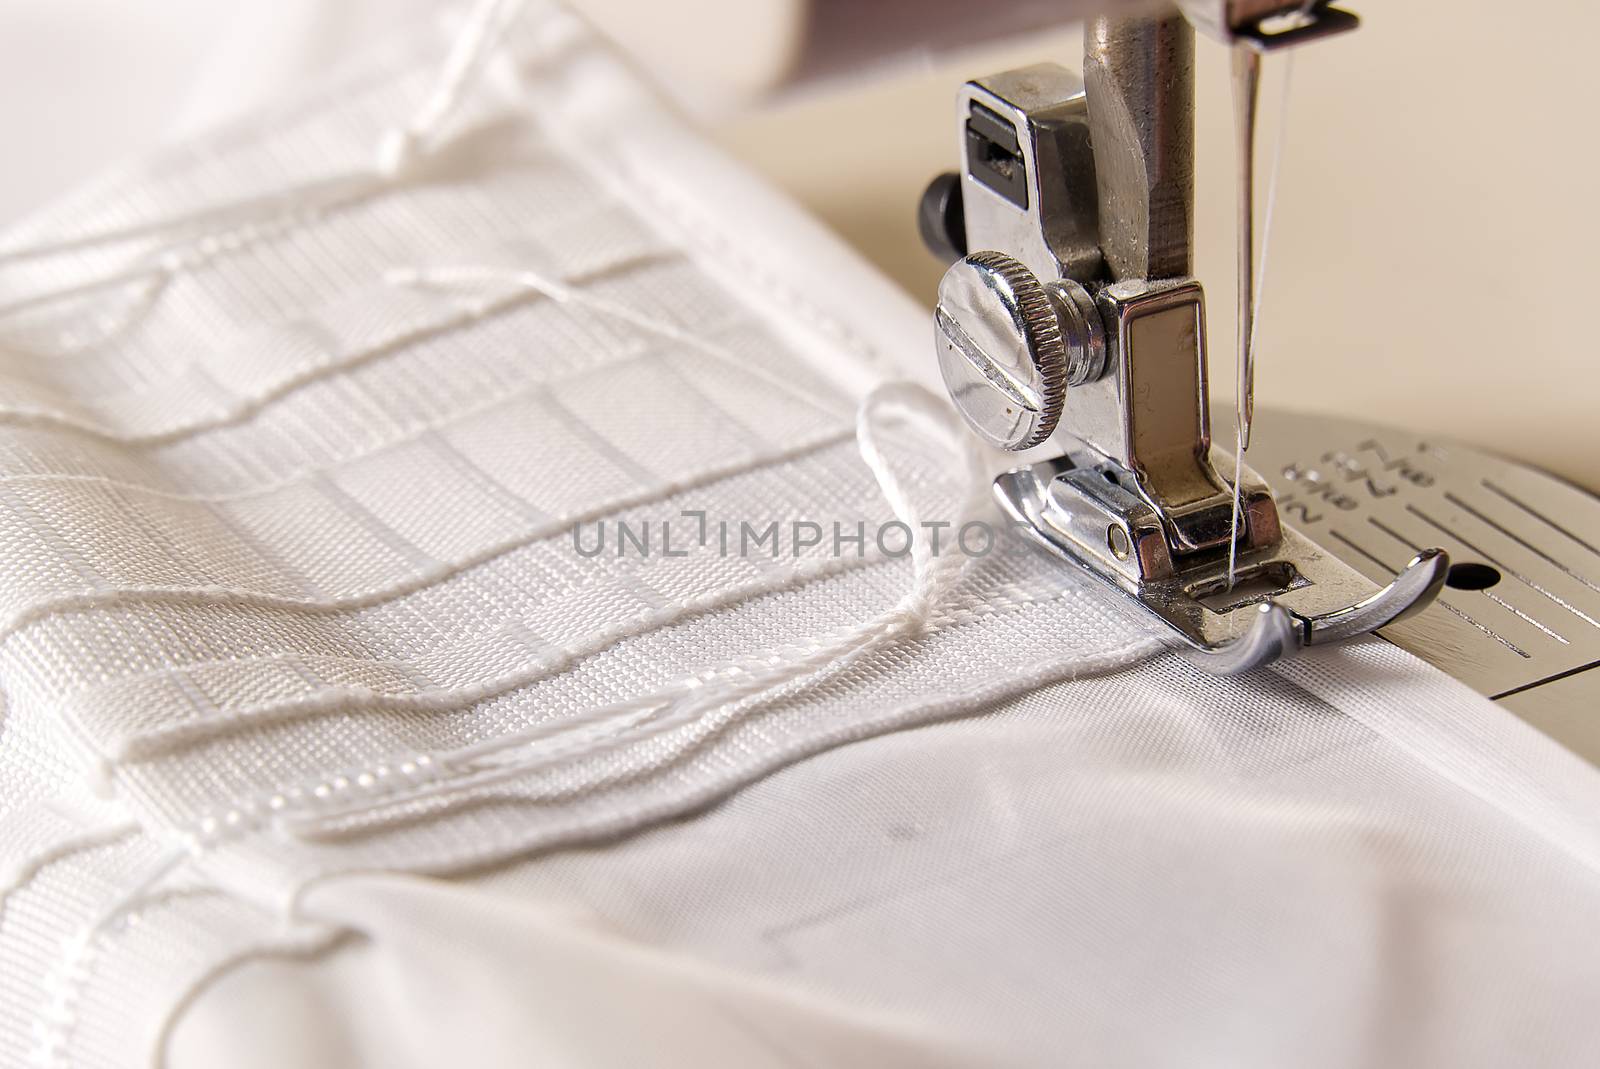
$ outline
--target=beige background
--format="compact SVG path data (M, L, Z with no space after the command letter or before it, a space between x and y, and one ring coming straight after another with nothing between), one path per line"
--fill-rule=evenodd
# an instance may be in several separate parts
M1362 417L1468 440L1600 488L1600 377L1593 368L1592 262L1600 240L1600 206L1593 197L1600 5L1575 0L1526 6L1484 1L1349 0L1366 20L1361 32L1298 52L1289 138L1262 321L1260 401ZM109 165L336 62L341 51L435 5L432 0L174 0L134 6L117 0L11 0L0 7L0 128L7 141L7 166L0 169L0 220ZM715 126L715 137L808 205L920 298L930 299L940 268L921 250L912 221L916 198L929 176L956 163L951 99L963 78L1047 58L1076 66L1078 34L1065 28L1004 49L990 48L826 89ZM724 66L754 81L796 31L798 0L603 0L646 30L654 52L688 70ZM1210 295L1214 377L1220 395L1231 386L1233 273L1231 131L1225 51L1200 42L1198 269ZM1262 138L1271 148L1283 61L1268 65ZM693 10L721 11L708 34Z

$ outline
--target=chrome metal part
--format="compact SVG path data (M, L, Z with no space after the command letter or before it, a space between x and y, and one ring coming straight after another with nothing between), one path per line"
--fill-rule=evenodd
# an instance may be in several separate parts
M1001 449L1022 450L1044 442L1059 424L1067 387L1088 382L1102 374L1106 363L1104 333L1094 300L1081 285L1066 279L1044 283L1018 261L999 253L986 251L966 256L950 268L941 282L935 313L935 345L941 373L958 410L981 437Z
M1096 18L1086 30L1085 83L1060 68L1042 64L967 83L959 95L957 118L963 152L962 193L967 247L977 250L949 268L935 314L937 359L956 405L982 438L1004 449L1023 450L1050 440L1060 457L1001 475L994 488L1004 508L1047 550L1132 596L1174 633L1200 664L1215 672L1243 672L1311 643L1338 640L1394 623L1435 596L1449 561L1441 550L1420 550L1392 582L1373 583L1282 523L1271 490L1246 468L1231 483L1214 467L1211 443L1203 292L1190 273L1193 184L1193 31L1174 7L1151 18ZM1241 343L1248 345L1252 256L1247 213L1242 251ZM1253 120L1255 54L1241 48L1239 63L1250 91L1243 98ZM1236 10L1224 7L1230 34L1239 28ZM1248 434L1248 409L1238 420Z
M1086 24L1084 69L1099 207L1100 245L1113 280L1185 277L1191 272L1194 118L1194 31L1174 8L1167 15L1154 17L1098 17Z
M998 249L1018 260L1041 279L1066 278L1088 283L1099 278L1103 269L1098 234L1095 168L1084 85L1079 75L1053 64L1039 64L968 82L958 93L957 118L962 162L962 200L968 250Z
M1231 42L1239 30L1270 18L1291 14L1305 7L1305 0L1177 0L1180 8L1196 29L1219 41Z
M1381 582L1420 547L1442 544L1455 562L1440 594L1422 613L1384 626L1379 634L1500 702L1589 761L1600 764L1600 498L1543 473L1474 448L1402 430L1345 419L1264 409L1258 413L1254 460L1277 487L1283 517L1368 578Z
M1081 386L1099 380L1105 372L1107 364L1107 349L1104 329L1094 298L1085 287L1068 278L1045 285L1054 305L1065 343L1069 386Z
M1265 52L1293 46L1344 33L1357 28L1361 22L1357 16L1349 12L1323 4L1259 20L1236 31L1234 41L1247 43L1255 50Z
M1063 457L1007 472L996 481L996 497L1022 530L1053 555L1130 594L1161 620L1206 669L1229 674L1249 671L1305 645L1338 641L1391 623L1423 608L1444 582L1449 559L1439 550L1418 553L1387 586L1380 587L1294 531L1285 528L1273 543L1240 554L1237 583L1228 584L1226 554L1214 550L1184 558L1173 556L1165 539L1161 514L1142 498L1108 479L1116 470ZM1120 540L1132 546L1125 559L1115 551ZM1122 540L1105 536L1107 530L1123 533Z
M1060 443L1068 452L1084 444L1130 474L1133 485L1168 518L1175 542L1189 549L1217 544L1227 538L1229 525L1216 526L1214 511L1220 507L1231 514L1231 489L1210 465L1209 415L1206 409L1205 319L1201 288L1195 280L1120 282L1103 288L1097 299L1110 350L1107 375L1073 392L1073 421L1060 436ZM1257 530L1255 538L1272 536Z
M1327 0L1229 0L1177 0L1183 13L1198 30L1223 43L1248 42L1251 47L1264 51L1293 45L1345 32L1359 26L1359 19L1351 13L1332 6Z
M1043 442L1054 430L1060 417L1068 383L1066 354L1058 317L1044 285L1017 260L995 252L980 252L963 258L949 269L941 282L935 314L935 347L941 373L955 405L978 434L996 447L1011 450L1025 449Z
M1388 586L1364 600L1349 606L1306 619L1307 644L1335 642L1370 633L1415 615L1423 610L1435 599L1446 583L1450 564L1449 556L1442 549L1431 548L1422 550L1410 560Z

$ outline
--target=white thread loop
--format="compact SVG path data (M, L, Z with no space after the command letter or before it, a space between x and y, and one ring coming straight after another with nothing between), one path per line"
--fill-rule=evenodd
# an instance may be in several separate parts
M962 473L958 525L978 511L988 488L983 458L971 436L949 404L926 389L910 383L887 383L870 393L857 411L857 446L897 519L914 532L920 529L921 517L883 449L879 437L885 421L897 418L911 424L927 438L945 445L960 461ZM913 587L899 607L904 628L921 631L939 600L964 570L965 558L960 554L934 555L930 541L913 537L910 550L914 571Z

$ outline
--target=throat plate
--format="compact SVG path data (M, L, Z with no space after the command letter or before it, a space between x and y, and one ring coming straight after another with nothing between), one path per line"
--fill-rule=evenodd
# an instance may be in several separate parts
M1600 498L1528 467L1455 443L1346 419L1261 409L1246 460L1273 487L1282 519L1374 582L1383 582L1424 546L1441 546L1453 561L1449 579L1436 601L1421 613L1380 630L1379 634L1498 701L1581 756L1600 765ZM1228 426L1232 409L1216 408L1218 426Z

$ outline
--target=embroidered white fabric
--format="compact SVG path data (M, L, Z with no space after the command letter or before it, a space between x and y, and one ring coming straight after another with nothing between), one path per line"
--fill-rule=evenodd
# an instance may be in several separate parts
M1577 1063L1593 1048L1600 802L1593 771L1461 687L1378 642L1317 655L1249 682L1200 678L1169 657L1118 600L1014 543L977 560L814 547L781 555L659 552L662 521L843 525L979 515L982 483L966 444L922 394L882 382L926 373L924 315L780 198L714 154L560 9L491 2L457 23L378 46L320 89L174 150L15 227L0 244L0 536L11 579L0 591L0 1047L9 1065L398 1065L891 1063ZM658 532L652 555L577 552L572 528L620 522Z

